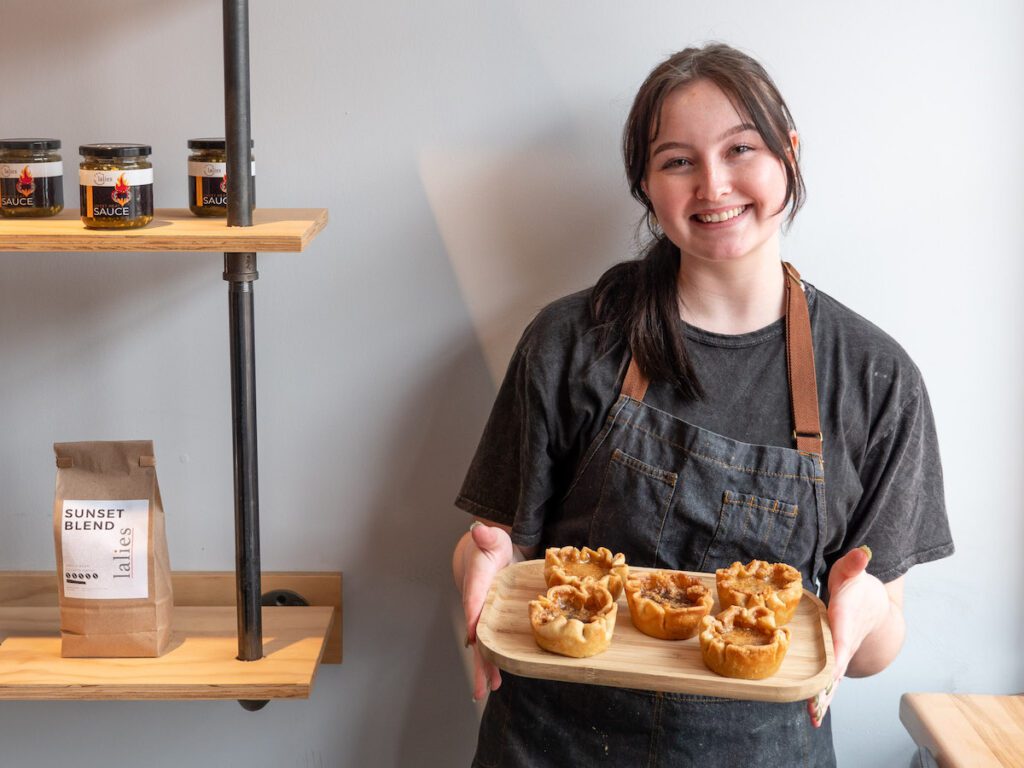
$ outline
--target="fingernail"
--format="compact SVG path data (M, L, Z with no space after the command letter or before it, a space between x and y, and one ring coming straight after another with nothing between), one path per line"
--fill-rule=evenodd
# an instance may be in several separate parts
M858 548L864 551L869 561L871 560L872 556L872 551L868 545L862 545Z
M477 704L479 702L479 698L478 698L475 696L472 697L472 702L473 704Z
M483 525L483 523L477 520L474 520L471 524L469 528L470 531L474 530L474 529Z

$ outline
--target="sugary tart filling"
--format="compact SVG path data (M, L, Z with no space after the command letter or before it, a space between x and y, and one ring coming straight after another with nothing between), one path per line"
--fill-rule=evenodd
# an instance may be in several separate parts
M609 572L609 566L602 564L593 562L588 559L582 560L576 562L570 561L566 562L564 567L568 572L581 578L590 577L596 579L600 579Z
M585 624L592 622L606 614L611 603L610 595L601 588L582 591L572 588L559 587L549 591L546 597L540 598L540 608L535 616L540 624L548 623L560 617L570 620L575 619Z
M694 606L697 601L690 598L685 589L676 584L669 582L668 583L652 584L645 585L640 591L640 596L653 602L672 607L682 608Z
M761 646L771 644L774 640L774 636L765 633L759 630L750 628L735 627L731 630L724 633L720 637L728 644L743 646Z
M544 610L539 614L539 619L544 623L550 622L559 616L563 616L567 619L576 619L584 623L588 623L593 620L598 611L594 610L585 603L572 599L570 595L560 595L544 606Z
M774 579L762 579L758 577L750 576L746 577L734 578L730 580L730 585L739 590L751 594L761 594L785 586L785 584L780 584Z

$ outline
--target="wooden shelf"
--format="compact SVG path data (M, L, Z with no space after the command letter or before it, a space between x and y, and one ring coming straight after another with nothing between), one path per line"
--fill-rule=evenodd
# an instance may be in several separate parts
M62 659L58 608L0 608L0 626L11 627L0 645L0 699L35 700L74 699L248 699L308 698L323 650L334 610L327 607L276 607L263 609L264 658L254 662L237 661L237 618L233 607L175 608L172 648L160 658Z
M59 610L56 606L56 575L50 572L0 572L0 700L147 699L259 699L308 698L320 662L341 661L341 573L266 573L261 577L264 591L291 589L313 604L308 607L264 607L263 612L264 659L253 662L237 661L237 618L234 606L234 574L218 572L174 572L175 607L173 621L174 638L170 650L160 658L66 659L60 656Z
M66 210L54 218L22 219L0 218L0 251L45 252L104 251L127 251L301 252L326 225L328 217L327 209L315 209L255 209L252 227L228 227L224 218L197 218L187 209L156 209L153 221L145 227L132 230L90 230L85 228L76 210Z

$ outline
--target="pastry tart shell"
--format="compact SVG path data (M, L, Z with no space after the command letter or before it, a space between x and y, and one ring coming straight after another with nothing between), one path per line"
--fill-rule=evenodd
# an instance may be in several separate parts
M694 637L699 631L702 619L710 613L713 603L713 597L709 589L703 585L699 579L678 571L661 570L627 577L625 591L632 621L635 627L644 634L664 640L682 640ZM677 599L659 600L652 596L652 592L669 593Z
M608 548L601 547L596 550L585 547L581 550L571 546L557 548L548 548L545 552L544 577L548 587L569 584L579 587L587 577L596 580L611 592L613 599L617 600L622 592L628 571L624 554L620 553L613 554Z
M580 587L569 584L552 587L543 595L529 602L529 615L531 627L538 646L545 650L561 655L579 658L593 656L606 650L609 646L613 635L618 606L608 590L601 584L591 581ZM573 615L583 615L582 619Z
M803 593L802 577L797 569L784 563L770 563L759 560L753 560L746 565L735 561L730 567L716 570L716 583L719 600L722 610L734 606L749 608L764 606L772 611L777 625L781 626L789 622L795 613Z
M699 639L703 661L708 668L721 676L751 680L758 680L770 677L779 670L788 649L791 635L788 627L777 627L771 610L763 606L757 606L750 610L733 605L714 617L708 616L703 619ZM759 642L755 644L734 641L729 638L736 632L758 637Z

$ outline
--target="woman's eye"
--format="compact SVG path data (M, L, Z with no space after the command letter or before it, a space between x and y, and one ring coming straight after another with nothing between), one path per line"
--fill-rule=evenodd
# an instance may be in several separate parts
M673 158L665 162L663 168L668 169L688 167L693 164L686 158Z
M734 154L744 154L754 150L753 146L747 145L736 145L732 150Z

